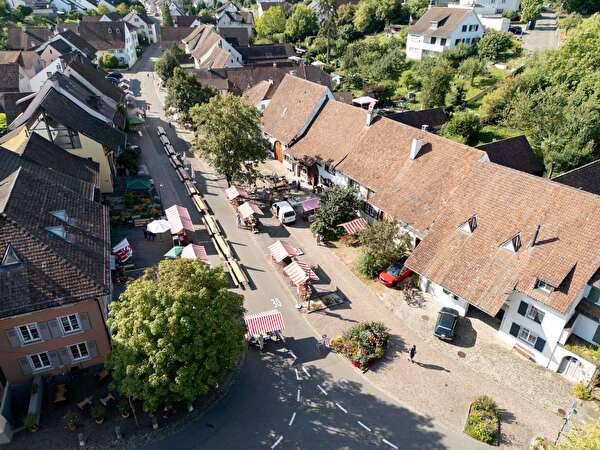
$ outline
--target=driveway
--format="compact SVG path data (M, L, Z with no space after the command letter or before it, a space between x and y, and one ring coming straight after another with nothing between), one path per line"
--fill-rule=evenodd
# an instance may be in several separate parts
M544 12L536 22L535 29L526 31L524 33L522 43L523 48L533 51L558 48L560 44L560 34L558 28L557 18L555 13L551 12Z

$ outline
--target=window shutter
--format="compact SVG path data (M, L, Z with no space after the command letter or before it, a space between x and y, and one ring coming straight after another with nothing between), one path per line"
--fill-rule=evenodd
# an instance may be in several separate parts
M510 330L510 334L515 337L519 337L518 336L520 330L520 326L518 324L514 323L512 323Z
M62 327L61 329L59 322L58 324L58 319L54 319L56 320L51 320L47 323L51 334L53 338L61 337L62 335Z
M546 341L543 339L539 337L537 339L534 347L537 351L542 352L544 348Z
M527 311L528 305L526 302L522 301L521 301L518 309L518 313L523 316L525 316Z
M37 325L38 330L40 334L40 336L43 341L47 341L51 339L50 331L46 322L38 322Z
M600 344L600 326L598 326L594 335L591 340L598 344Z
M26 375L30 375L32 372L32 368L27 358L18 358L18 363L22 372Z
M70 365L72 361L72 356L69 348L65 347L61 347L63 348L58 349L58 354L62 362L62 365Z
M51 350L53 351L48 351L48 357L53 368L56 368L61 366L61 362L57 353L57 351Z
M98 356L96 341L88 341L87 344L88 352L91 359L92 359Z
M81 329L85 331L91 328L88 313L84 312L80 312L78 315L79 319L81 323Z
M18 334L18 331L14 328L10 328L12 329L6 330L7 337L12 347L20 347L22 344Z

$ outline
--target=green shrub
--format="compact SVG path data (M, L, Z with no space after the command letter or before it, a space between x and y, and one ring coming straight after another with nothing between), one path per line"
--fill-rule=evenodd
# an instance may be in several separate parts
M343 354L349 359L357 364L359 367L364 368L372 361L383 357L385 353L385 349L390 336L387 328L382 322L362 322L351 327L340 337L336 337L332 344L334 349Z
M478 397L473 401L472 405L472 409L479 411L486 411L498 415L499 413L497 403L488 396L484 395Z
M119 66L119 62L117 58L113 55L109 53L106 53L102 55L100 62L102 67L107 68L115 68Z
M499 412L497 404L489 397L484 395L478 397L472 402L470 411L464 430L468 435L480 441L490 444L496 444L499 419Z
M576 383L573 387L573 393L575 397L581 400L585 400L588 401L593 399L593 392L592 388L580 382Z

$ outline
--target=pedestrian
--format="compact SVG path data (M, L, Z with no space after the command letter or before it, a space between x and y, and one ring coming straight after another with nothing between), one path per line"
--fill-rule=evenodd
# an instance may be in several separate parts
M144 239L148 240L148 234L147 225L144 225L143 229Z
M149 231L148 232L148 239L152 241L154 240L155 236L155 234Z
M411 363L414 363L414 358L416 354L416 345L413 345L410 350L410 359Z

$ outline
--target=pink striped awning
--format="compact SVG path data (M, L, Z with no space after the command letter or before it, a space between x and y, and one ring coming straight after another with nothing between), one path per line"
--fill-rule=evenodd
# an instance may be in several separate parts
M351 235L367 227L368 225L365 219L361 218L358 218L351 221L344 223L340 225L339 226L343 227L347 234Z
M304 283L309 280L318 281L319 279L318 275L314 272L310 265L306 263L298 261L294 261L283 269L284 273L290 277L291 281L297 286Z
M243 218L245 219L253 215L254 214L260 215L264 215L260 208L258 206L251 202L246 202L244 203L238 207L238 210Z
M280 331L284 330L284 321L281 312L277 310L273 310L254 314L246 315L244 318L248 331L245 338L247 338L271 332Z
M193 244L189 244L184 247L181 254L181 258L188 259L195 259L200 260L204 262L208 262L208 257L204 246Z
M310 198L302 202L301 205L304 212L312 211L318 209L320 206L320 198L316 197L312 198Z
M191 218L187 209L181 206L173 205L173 206L165 210L167 220L171 226L171 233L175 234L185 230L193 232L194 228Z
M225 193L228 200L232 200L238 197L246 197L248 196L247 192L243 189L235 186L232 186L225 190Z
M280 262L289 257L299 256L300 252L289 244L289 243L278 240L273 244L268 247L270 251L272 257L276 262Z

